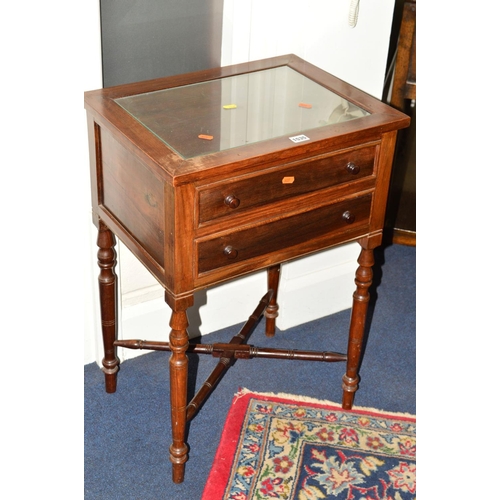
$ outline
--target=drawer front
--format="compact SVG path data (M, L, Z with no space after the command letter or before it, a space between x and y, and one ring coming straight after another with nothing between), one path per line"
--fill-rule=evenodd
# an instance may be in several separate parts
M260 226L244 229L207 240L196 242L198 261L198 275L253 258L259 257L306 243L303 253L312 250L307 248L307 243L319 238L325 238L325 245L337 243L342 238L354 238L365 233L368 229L372 198L372 193L357 198L353 198L268 223Z
M343 153L321 157L303 162L292 163L286 166L272 169L256 176L243 178L233 181L228 181L199 191L199 222L202 223L298 195L308 193L366 177L373 174L374 162L377 146L372 146L355 149Z

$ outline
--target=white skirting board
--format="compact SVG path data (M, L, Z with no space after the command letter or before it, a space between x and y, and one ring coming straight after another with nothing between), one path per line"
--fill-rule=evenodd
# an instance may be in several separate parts
M278 294L279 314L277 325L282 331L296 326L350 308L352 304L352 297L355 287L354 279L360 247L357 243L352 243L321 252L283 265Z

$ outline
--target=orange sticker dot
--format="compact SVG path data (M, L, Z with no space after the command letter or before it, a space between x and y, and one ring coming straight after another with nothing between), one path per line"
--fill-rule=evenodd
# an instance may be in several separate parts
M301 102L300 104L299 102L299 107L305 108L307 109L311 109L312 107L312 105L310 104Z
M197 136L199 137L198 138L206 140L212 140L213 138L214 137L210 135L201 134Z

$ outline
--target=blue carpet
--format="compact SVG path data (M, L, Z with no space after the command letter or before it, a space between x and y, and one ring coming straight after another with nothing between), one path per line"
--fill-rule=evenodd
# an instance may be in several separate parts
M188 442L191 448L184 483L178 485L172 484L169 456L170 434L168 361L170 352L154 352L124 362L118 375L118 390L114 395L105 393L102 373L95 363L84 366L85 390L85 500L195 500L200 498L209 473L231 400L240 386L259 392L283 392L342 402L341 378L345 369L345 363L317 363L266 359L240 360L226 374L213 393L189 426ZM394 245L376 251L373 302L369 310L367 343L360 373L360 387L355 397L355 405L371 407L389 411L416 413L416 360L415 347L416 315L416 248ZM263 321L258 325L248 343L264 347L276 347L346 352L350 311L348 310L276 334L274 339L265 338ZM191 397L215 366L216 360L209 356L192 354L190 360ZM228 342L242 325L239 325L202 337L200 343ZM258 301L258 296L255 304L249 304L249 315Z

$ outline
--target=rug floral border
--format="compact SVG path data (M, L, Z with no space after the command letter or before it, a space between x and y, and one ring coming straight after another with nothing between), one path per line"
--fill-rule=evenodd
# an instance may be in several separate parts
M332 403L294 400L284 397L251 393L244 390L237 394L227 420L228 427L221 441L226 443L218 451L203 499L258 500L272 498L307 500L333 498L357 499L362 498L405 500L416 497L416 420L414 416L388 413L370 409L355 408L349 412ZM234 436L228 442L227 436Z

